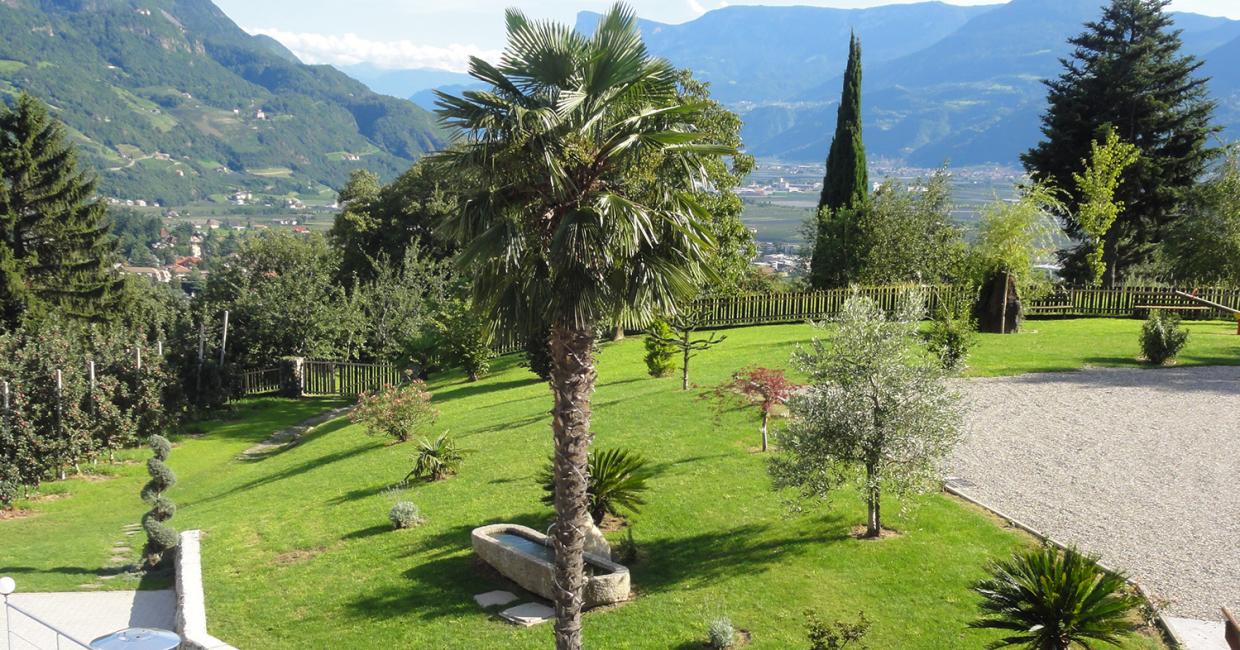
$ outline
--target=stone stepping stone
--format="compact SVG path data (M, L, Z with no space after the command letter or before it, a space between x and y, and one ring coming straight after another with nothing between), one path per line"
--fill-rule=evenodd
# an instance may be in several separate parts
M527 627L546 622L554 618L556 612L550 607L540 603L525 603L502 611L499 615L506 620L517 625Z
M511 592L499 590L482 593L474 596L475 601L483 608L487 608L506 605L518 599L517 596Z

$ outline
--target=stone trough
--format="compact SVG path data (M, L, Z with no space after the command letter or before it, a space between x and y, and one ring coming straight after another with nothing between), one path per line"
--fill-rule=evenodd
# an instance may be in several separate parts
M474 553L497 571L523 588L548 600L554 600L554 554L547 536L528 527L512 524L494 524L473 529L471 536ZM627 568L604 557L586 552L585 559L587 578L583 595L585 609L628 600L630 592L630 575Z

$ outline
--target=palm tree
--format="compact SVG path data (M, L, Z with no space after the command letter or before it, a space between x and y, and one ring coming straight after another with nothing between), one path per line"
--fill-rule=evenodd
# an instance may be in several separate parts
M1071 549L1063 550L1048 546L1016 553L1011 559L990 566L991 576L974 587L985 598L980 606L985 615L970 626L1006 630L1014 633L992 644L991 648L1017 646L1031 650L1065 650L1097 647L1095 643L1116 644L1137 628L1131 614L1141 601L1128 591L1125 577L1101 569L1096 558Z
M556 520L552 532L557 588L556 599L556 648L580 648L584 540L590 521L587 480L591 396L596 378L593 349L599 324L621 312L630 322L648 322L657 312L673 313L710 275L705 263L715 246L707 228L709 217L690 195L703 186L705 160L736 152L731 148L701 143L694 126L705 105L681 100L673 67L649 55L637 31L634 12L617 4L602 17L592 38L581 35L565 24L529 20L515 9L506 12L508 44L498 65L471 58L470 73L490 89L466 92L461 97L439 94L438 112L445 125L462 133L456 146L436 156L461 184L460 210L443 222L440 232L461 245L458 261L470 274L475 303L490 314L493 324L526 332L550 323Z

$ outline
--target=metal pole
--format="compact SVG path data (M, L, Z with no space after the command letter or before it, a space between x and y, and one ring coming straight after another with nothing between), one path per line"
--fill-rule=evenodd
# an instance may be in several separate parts
M142 355L141 344L135 345L135 354L137 370L141 370L142 366Z

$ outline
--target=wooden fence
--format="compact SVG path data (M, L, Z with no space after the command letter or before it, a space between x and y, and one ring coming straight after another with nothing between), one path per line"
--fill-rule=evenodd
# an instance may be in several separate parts
M395 385L403 382L404 374L396 365L388 363L360 363L325 360L305 360L303 368L302 393L306 395L326 395L355 396L361 393L376 390L386 385Z
M1152 307L1159 307L1179 313L1187 318L1230 319L1231 315L1219 309L1202 308L1191 301L1176 295L1177 288L1167 287L1123 287L1111 289L1070 287L1060 289L1049 295L1029 302L1025 305L1026 314L1033 317L1044 316L1105 317L1142 317ZM1212 302L1232 306L1240 306L1240 289L1207 288L1193 289L1180 289Z
M280 367L269 368L244 371L241 375L241 391L244 396L251 396L279 393L283 383L284 373Z
M694 306L703 327L717 327L796 322L828 318L837 314L854 291L851 287L834 290L759 294L747 294L699 299ZM882 308L889 311L899 308L914 291L920 291L925 296L928 311L933 314L945 300L970 299L970 292L963 287L896 285L857 288L856 292L871 298Z

